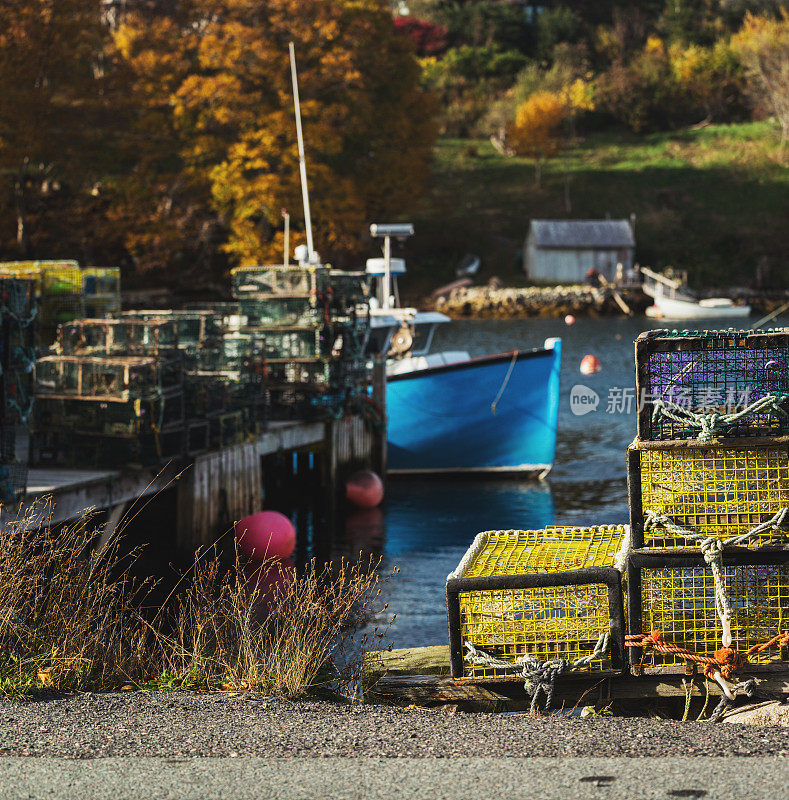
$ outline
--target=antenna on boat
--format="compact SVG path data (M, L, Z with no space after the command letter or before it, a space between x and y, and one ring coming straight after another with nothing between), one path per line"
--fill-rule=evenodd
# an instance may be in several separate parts
M306 169L301 122L300 107L294 43L290 41L289 46L290 63L294 100L298 147L301 184L307 242L307 263L312 263L314 253Z
M391 307L391 236L400 239L404 239L414 234L413 224L408 223L402 224L370 224L370 230L371 238L384 238L384 273L383 287L381 295L381 307L387 309Z

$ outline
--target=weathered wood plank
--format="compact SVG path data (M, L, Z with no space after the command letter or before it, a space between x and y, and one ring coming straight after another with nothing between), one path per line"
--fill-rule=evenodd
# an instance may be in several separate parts
M370 676L389 674L396 675L448 675L450 672L449 645L438 645L426 647L377 651L366 654L364 666L366 674Z
M406 705L433 706L447 704L457 704L473 710L519 710L530 705L520 680L481 683L475 682L454 682L449 675L449 647L437 646L372 652L365 659L366 688L365 697L370 701ZM621 700L676 698L686 696L683 681L690 677L683 674L654 675L635 677L629 675L609 676L587 674L563 677L557 681L555 697L557 705L589 704ZM771 664L771 669L747 673L755 678L760 691L776 695L789 695L789 668ZM703 697L706 692L704 679L697 675L693 681L691 692L693 696ZM710 694L717 697L722 693L718 684L709 681Z

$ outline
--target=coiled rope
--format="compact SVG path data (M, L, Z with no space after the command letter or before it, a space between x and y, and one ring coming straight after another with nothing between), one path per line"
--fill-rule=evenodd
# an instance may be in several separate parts
M726 427L749 415L764 412L787 416L787 411L780 405L787 400L787 396L766 395L738 412L727 414L695 412L665 400L658 398L652 401L653 406L652 419L653 423L659 423L662 416L678 423L699 429L697 440L701 442L707 442L716 438L721 427Z
M469 641L465 642L465 659L476 666L488 667L506 672L519 672L524 681L524 689L531 698L530 709L532 713L539 713L539 703L542 695L545 699L544 710L552 707L556 678L576 668L587 665L592 661L603 657L608 649L609 641L609 632L604 632L598 639L591 653L573 661L559 658L543 661L528 654L518 657L514 663L496 658L476 648Z
M690 662L702 665L705 677L715 680L721 687L723 693L721 701L711 715L710 722L717 722L734 700L737 692L742 689L747 696L752 697L756 690L756 684L753 678L730 686L725 682L734 678L737 672L748 665L750 656L764 651L774 646L783 647L789 646L789 631L778 634L766 642L754 645L743 653L729 647L721 648L715 652L714 657L702 656L663 639L661 630L654 630L649 634L630 634L625 637L625 645L629 647L649 647L658 652L677 656Z
M723 552L725 547L740 544L750 538L772 530L785 530L789 507L784 507L774 514L772 518L756 526L747 532L726 538L707 537L702 534L683 528L666 515L652 511L646 512L645 531L661 527L680 537L684 538L697 544L706 563L710 568L714 583L716 611L720 619L722 628L722 643L725 648L729 648L732 642L731 629L732 607L726 589L723 568Z

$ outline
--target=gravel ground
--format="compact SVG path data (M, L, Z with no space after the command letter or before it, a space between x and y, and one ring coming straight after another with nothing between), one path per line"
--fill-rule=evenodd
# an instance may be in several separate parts
M246 694L241 695L131 692L119 694L86 694L32 702L0 703L0 756L38 756L84 759L128 756L170 758L257 756L267 758L290 757L356 757L539 756L562 757L585 756L787 756L789 745L785 728L692 723L609 717L594 718L532 717L526 714L470 714L376 706L346 706L313 700L292 702Z

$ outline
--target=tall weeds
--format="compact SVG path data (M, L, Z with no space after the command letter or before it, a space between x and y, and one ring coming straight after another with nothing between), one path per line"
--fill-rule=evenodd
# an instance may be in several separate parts
M135 554L122 555L117 540L97 553L99 538L90 518L69 527L38 526L23 518L0 531L0 697L23 696L45 689L60 691L109 691L128 687L257 690L294 697L321 683L348 679L336 669L334 654L347 652L358 622L381 610L377 563L309 564L302 572L277 562L266 562L252 570L237 559L228 569L214 551L196 554L195 562L159 607L150 607L152 583L132 578Z

